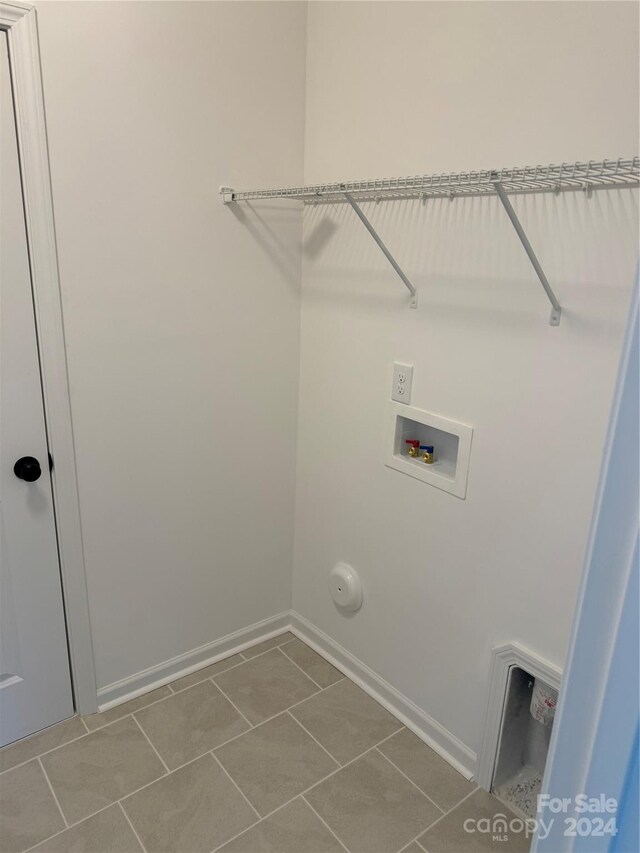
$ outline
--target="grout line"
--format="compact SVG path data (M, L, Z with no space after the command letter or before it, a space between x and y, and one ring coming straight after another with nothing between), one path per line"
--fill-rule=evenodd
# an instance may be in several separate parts
M237 712L245 721L249 726L251 728L255 727L244 714L240 710L227 694L213 679L215 677L211 677L210 680L214 686L222 695L233 707ZM218 745L222 747L222 744Z
M315 694L311 695L316 695L317 693L322 691L322 688L318 685L316 683L300 666L293 661L283 652L281 647L277 647L277 651L279 651L282 657L287 661L293 664L301 673L306 679L310 681L312 685L316 688ZM306 698L312 698L310 696Z
M149 787L159 781L167 778L167 773L148 782L136 789L124 795L121 798L110 803L72 823L67 825L69 829L73 828L102 812L114 805L118 805L130 797ZM185 766L196 761L208 753L204 753L189 761L174 770L169 772L170 775ZM39 842L34 847L60 834L66 830L61 831ZM23 851L27 853L34 848L29 848L29 851Z
M37 842L36 844L31 847L25 849L22 853L29 853L33 850L40 845L50 841L55 838L67 832L67 827L61 830L46 838L42 841ZM109 808L109 806L105 808Z
M458 802L450 809L443 814L430 824L423 830L423 833L431 829L459 806L476 792L480 787L476 787Z
M273 652L279 649L279 646L274 646L270 648L250 657L245 657L245 662L255 661L262 657L270 652Z
M306 734L330 757L332 761L340 766L339 762L303 724L287 711L285 712L294 723L301 727Z
M238 838L251 829L259 825L265 819L261 819L256 821L243 829L235 835L228 839L223 842L215 848L211 853L216 853L220 850L226 845L230 843Z
M128 820L138 840L140 840L124 809L123 802L131 796L160 781L173 773L190 764L202 758L207 754L211 754L214 759L222 768L225 773L244 798L249 804L252 810L258 815L258 821L245 828L233 838L237 837L258 824L289 804L299 797L317 814L311 805L304 796L315 787L338 773L342 770L385 742L404 729L404 725L400 724L398 729L380 741L375 745L365 750L343 765L339 766L333 771L322 779L314 783L302 792L300 792L285 803L279 806L261 818L257 811L251 804L230 775L225 769L215 754L213 750L198 756L177 767L170 771L142 728L135 715L137 712L130 712L94 730L90 730L81 716L80 719L87 733L42 753L36 757L43 771L47 782L65 823L66 828L72 828L116 804L119 804ZM132 716L143 734L166 769L167 773L149 782L137 789L128 793L121 799L99 809L95 812L86 816L72 824L67 823L66 819L49 780L42 763L40 757L63 748L66 746L91 734L95 734L103 729L127 718L128 716ZM323 692L335 686L341 682L336 682L320 689L311 696L301 700L255 725L262 725L279 716L284 713L288 713L319 746L335 761L337 761L298 720L290 712L298 706L308 701ZM211 680L224 697L225 696L242 717L246 720L250 727L250 729L237 735L222 743L215 747L216 750L228 743L244 735L251 729L255 728L239 710L214 680L216 676L212 676L208 679L203 680ZM471 791L450 809L445 812L428 826L420 832L421 835L436 824L442 819L459 806L474 793L479 789L476 787ZM156 704L172 697L183 691L173 691L171 685L167 684L170 692L166 695L144 706L137 711L141 711ZM389 759L382 753L380 753L383 757L417 788L426 798L432 802L428 796L414 783ZM247 660L253 660L276 649L282 650L282 646L276 646ZM237 653L243 658L242 662L218 674L222 675L223 673L242 665L243 663L248 662L241 653ZM4 773L21 766L33 760L33 757L26 761L7 769ZM50 839L67 831L64 829L59 832L49 837ZM287 639L283 646L293 641ZM234 839L227 839L222 846ZM289 660L291 659L283 651L283 655ZM318 818L325 823L319 814ZM307 678L315 684L308 675ZM441 812L442 809L434 803ZM335 835L330 827L327 828ZM420 845L416 837L415 842ZM343 675L343 678L351 679ZM216 847L216 851L220 849L220 847ZM342 842L337 839L343 847ZM198 685L191 685L192 688ZM33 851L33 847L28 849ZM291 662L298 666L294 661ZM307 675L303 670L303 674ZM191 688L183 688L186 690ZM201 681L196 684L201 684ZM142 846L144 851L144 844Z
M121 801L118 801L117 805L119 806L126 820L131 828L141 847L143 852L147 853L146 849L138 833L129 816L123 806Z
M227 660L231 657L238 655L242 657L241 653L237 652L230 655L226 658L222 658L218 661L211 664L206 664L199 669L194 670L193 672L186 675L178 676L173 680L164 682L164 683L150 689L147 693L155 692L156 690L160 690L164 687L167 687L170 691L168 695L160 697L144 706L137 708L135 712L130 711L122 716L127 716L130 714L135 713L160 702L169 699L171 696L193 687L202 682L198 682L188 687L177 690L173 689L172 684L190 675L192 675L217 663L221 663L225 660ZM148 694L143 692L142 694L124 702L119 705L114 705L113 707L102 713L108 713L111 711L124 706L131 702ZM97 731L101 728L103 728L107 725L111 725L115 722L123 718L119 718L95 729L90 729L85 725L89 732L90 733ZM245 662L245 658L243 660L218 673L219 674L235 668ZM205 681L212 677L212 676L202 678L202 681ZM96 712L96 714L88 716L95 716L100 714L102 712Z
M247 661L243 657L243 659L230 666L225 669L221 670L213 675L203 676L202 680L181 688L171 686L183 679L197 674L210 667L216 665L215 663L207 665L185 676L182 676L167 684L174 695L197 686L222 674L237 668Z
M268 722L272 721L277 717L283 715L284 713L288 713L288 709L284 710L256 724L255 726L251 725L251 728L237 734L225 741L221 743L216 745L214 748L191 759L190 759L182 764L177 766L170 771L170 774L176 772L186 766L192 763L210 752L214 752L226 745L242 737L247 734L252 730L261 726ZM164 778L163 776L158 778ZM281 808L280 806L277 808Z
M82 717L79 717L86 732L52 748L36 754L27 759L9 767L4 770L0 770L0 777L5 773L23 766L34 759L48 754L83 738L92 733L88 728ZM12 744L9 744L0 751L3 752L5 748L8 752L11 748ZM33 733L33 737L36 737L41 732ZM30 739L25 737L24 741L28 741Z
M298 639L293 636L289 639L284 640L284 642L277 645L271 646L270 648L249 657L246 657L246 653L257 646L261 644L260 641L253 646L250 646L244 649L245 654L242 655L247 660L255 660L271 651L282 648L281 646L293 641L293 639ZM267 640L261 642L269 642ZM284 636L282 635L276 635L279 636ZM275 637L271 639L276 639Z
M4 773L8 773L15 769L23 766L36 758L39 758L48 754L54 751L77 741L87 736L87 734L85 733L62 744L31 757L0 772L0 778Z
M110 803L97 811L73 823L68 824L67 828L61 830L46 838L42 841L37 842L37 843L23 852L24 853L29 853L40 845L45 843L56 837L65 833L69 830L74 828L85 821L118 804L116 803Z
M316 814L315 810L308 802L304 796L317 785L336 774L345 767L354 762L376 747L372 747L364 751L364 752L352 759L344 765L338 767L324 778L316 782L281 805L266 814L262 818L248 800L249 804L254 812L258 813L258 818L255 822L244 828L236 835L229 839L225 840L222 844L215 848L214 853L222 848L226 844L234 840L247 831L262 822L293 802L295 799L302 798ZM82 817L80 820L70 824L67 824L65 819L66 828L41 841L37 842L37 844L23 852L25 853L29 853L39 845L66 832L67 828L71 829L102 812L110 808L114 805L119 805L122 809L137 838L140 842L143 850L146 853L144 846L138 835L127 814L123 804L125 800L132 796L162 780L168 777L165 775L157 778L128 793L120 799L103 807L92 813ZM170 771L169 771L168 775L170 775L202 758L207 754L211 754L222 767L221 762L217 758L211 750L209 753L205 753L190 760ZM237 735L215 748L216 750L226 744L243 736L246 732L240 733L242 734ZM229 777L235 786L241 793L245 800L247 799L223 766L222 768ZM324 823L324 820L318 814L319 819ZM274 717L278 715L275 715L268 720L274 719ZM330 827L327 828L334 834ZM342 846L345 846L337 839ZM288 713L286 711L280 713ZM422 830L423 832L427 830Z
M260 820L266 820L266 818L271 817L271 815L278 811L282 808L295 800L296 798L305 794L317 785L333 776L345 767L347 767L355 761L356 761L368 752L369 752L373 749L375 749L375 747L369 747L371 748L365 750L354 758L342 765L340 765L334 770L322 779L318 780L318 782L315 782L303 791L295 796L296 797L293 797L285 803L284 803L280 806L272 811L271 811L262 818L260 818L254 823L249 826L245 827L242 831L237 834L240 835L248 829L251 829L252 826L256 826L256 824L260 823ZM140 788L136 788L136 790L131 792L127 794L119 800L115 801L120 804L129 797L133 796L133 794L137 794L139 791L143 791L144 789L149 787L162 779L166 779L168 774L169 776L173 773L175 773L179 770L180 770L190 764L192 764L199 759L205 757L203 756L209 754L205 752L201 755L198 755L194 758L189 759L189 761L185 761L184 764L180 764L178 767L174 767L173 770L168 770L168 773L163 775L164 776L158 776L158 778L146 783L146 784L141 786ZM97 814L115 804L113 803L109 803L109 805L97 810L97 811L91 813L91 814L87 815L80 820L75 822L76 823L68 824L66 825L70 828L76 826L83 821ZM225 745L232 742L232 741L236 740L246 734L247 734L246 730L245 732L239 732L241 733L233 736L235 737L230 738L222 743L218 744L219 745L215 747L216 750ZM269 721L274 719L282 714L287 713L289 713L289 709L288 707L285 711L281 711L277 714L275 714L271 717L269 717L261 723L259 723L255 726L251 726L251 728L257 728L257 726L260 726L265 724L263 723L268 723ZM405 727L401 725L398 731L394 732L387 737L380 741L379 743L383 743L391 738ZM295 709L296 705L300 705L308 700L304 699L303 699L299 702L294 703L296 704L290 706L290 707ZM156 705L158 701L159 702L163 702L170 697L167 696L157 700L157 702L154 702L150 704ZM327 687L321 688L323 689L319 692L323 692L324 690L328 690L329 688L335 686L331 684L330 683ZM327 752L335 762L336 760L325 748L325 752ZM294 716L293 719L303 728L304 730L304 728ZM81 735L80 738L75 738L75 740L79 740L84 737L86 737L86 735ZM136 722L138 726L138 727L142 729L142 728L136 718ZM166 766L162 760L158 754L158 756L164 765L166 768ZM143 729L142 732L145 736L146 738L146 731L145 733ZM108 726L113 725L113 723L107 723ZM214 750L210 750L211 754L213 755ZM133 714L127 714L127 716L133 716ZM61 747L55 747L55 749L61 749ZM223 845L220 846L223 846L228 842L226 840ZM120 720L125 719L125 717L121 717ZM119 720L114 720L114 722L119 722ZM49 752L53 752L55 750L49 750ZM315 739L312 734L311 736L315 741ZM256 811L253 807L252 805L251 808L255 811ZM93 734L93 732L89 732L89 734ZM220 848L216 847L216 851ZM106 726L101 727L106 729ZM67 742L72 743L72 740ZM48 753L43 753L44 756ZM61 830L62 833L66 830ZM61 833L56 833L57 836ZM147 705L146 705L145 707L151 707ZM213 680L213 677L209 680ZM187 690L190 688L184 688ZM97 732L100 729L96 729ZM148 736L146 740L149 740ZM67 744L63 744L64 747ZM31 761L34 759L28 759ZM238 836L234 836L235 839ZM227 839L230 841L233 839ZM218 761L217 756L215 756ZM153 747L153 744L150 745ZM319 694L315 694L313 695L317 695ZM142 708L139 710L143 710ZM28 762L24 762L25 764ZM423 832L425 831L427 830L423 830ZM47 840L49 839L45 839L45 841ZM43 842L39 842L37 843L41 843ZM470 793L469 795L466 796L470 796ZM322 746L322 744L319 745ZM337 681L336 684L338 683ZM219 691L222 692L224 691ZM313 697L308 697L311 698ZM289 715L292 716L294 715ZM156 753L157 755L157 750ZM7 772L9 771L4 771ZM64 814L63 817L64 819Z
M362 753L343 765L341 765L335 770L328 774L323 778L314 783L300 793L301 796L305 795L317 786L325 782L334 776L342 770L349 766L362 757L376 748L374 747L370 747Z
M304 796L314 785L304 791L295 795L279 806L266 814L259 820L241 830L241 831L231 838L226 840L211 852L214 853L221 849L227 844L241 836L246 832L262 823L298 799L304 799ZM307 803L314 812L316 811ZM342 845L342 842L338 842Z
M265 815L262 820L265 820L271 817L277 812L289 805L297 799L300 798L310 790L313 785L303 791L298 793L292 797L284 803Z
M57 796L54 790L51 782L47 774L43 764L39 756L37 759L36 759L41 769L53 797L62 817L65 827L68 828L69 824L63 811Z
M212 752L208 754L210 754L214 760L220 767L224 773L232 783L247 803L258 818L258 822L262 819L259 813L230 774L226 769L218 757Z
M424 851L424 848L420 844L418 840L418 836L416 836L406 845L398 852L401 853L405 853L414 843L418 846L421 851ZM418 834L422 835L425 830L423 830Z
M85 734L82 734L75 738L69 740L64 743L29 758L0 772L0 777L5 773L7 773L24 765L36 758L44 756L61 749L71 744L98 732L102 731L108 727L114 725L119 722L121 722L128 717L134 715L134 714L168 700L174 696L200 684L207 680L213 681L215 685L223 694L238 712L253 729L254 726L237 707L227 695L214 680L218 676L211 676L207 679L203 679L203 681L178 691L174 692L169 684L164 686L168 686L171 692L167 695L161 697L138 709L134 712L128 712L117 718L101 726L94 729L89 729L82 717L81 718L84 728L87 730ZM327 690L339 683L340 682L336 682L324 688L320 688L320 690L311 696L301 700L298 702L262 721L255 725L260 725L278 716L282 713L296 707L311 698L326 690ZM247 660L228 668L229 669L217 674L217 675L221 675L233 669L237 668L247 661ZM275 649L270 649L248 660L253 660ZM191 759L191 760L182 765L174 769L184 766L196 759ZM223 743L227 743L244 733L241 734L229 739L230 740ZM225 744L219 744L220 747Z
M150 707L151 707L172 697L173 693L169 691L169 694L161 697L143 706L138 708L134 711L129 711L123 712L123 715L91 730L87 725L87 727L89 734L93 734L119 722L126 717ZM120 706L116 706L102 713L106 714L119 707L123 708L131 701L135 701L135 699L129 700ZM153 688L157 690L161 688ZM98 712L98 717L101 712ZM142 697L135 697L136 699Z
M78 736L38 754L0 772L0 777L5 773L23 766L35 758L39 758L61 749L80 740L104 730L108 727L122 721L133 714L153 706L170 698L177 694L170 693L169 695L160 698L140 708L135 712L128 712L120 717L95 729L89 729L83 719L82 721L87 733Z
M307 697L303 699L298 701L265 719L259 722L252 726L252 728L262 725L274 719L282 714L290 711L303 703L316 698L320 693L328 690L340 683L341 682L337 682L319 690ZM225 694L215 680L219 676L212 676L211 679L214 683L221 691L226 698L229 698L226 693ZM242 736L243 733L239 734L228 740L223 743L228 743L229 741L234 740L238 737ZM225 744L220 744L214 748L216 749ZM220 673L221 676L224 673ZM229 699L230 703L232 701Z
M84 728L87 733L90 733L90 731L83 717L84 716L78 715L79 718Z
M375 747L379 747L381 745L385 743L396 735L400 733L405 727L404 725L401 725L401 727L375 744Z
M323 778L315 782L307 788L296 794L284 803L264 815L258 823L267 819L297 799L303 797L315 787L335 775L348 765L346 763L344 766L340 766ZM349 764L355 761L367 752L371 751L374 747L373 747L350 761ZM238 833L240 835L248 829L256 825L255 823ZM228 842L224 842L221 847ZM235 839L238 836L234 836ZM220 848L216 848L217 851Z
M148 782L136 789L124 795L119 799L113 802L118 803L122 803L130 797L158 782L167 778L181 768L203 757L204 756L200 755L175 770L169 772L169 774L165 774L154 779ZM91 814L87 817L93 816Z
M403 771L387 756L377 747L376 748L377 753L383 758L395 769L421 794L444 815L446 811L442 808L433 800Z
M377 749L377 745L368 748L358 755L351 759L347 762L339 767L335 770L328 774L322 779L314 783L306 789L300 792L299 796L304 796L314 788L319 785L322 784L335 775L360 759L369 753ZM472 791L462 800L454 806L454 808L462 802L475 791ZM450 812L446 812L437 819L438 821L443 817ZM270 816L271 812L265 816L265 818ZM379 743L382 743L389 738L385 738L385 739ZM440 807L437 808L441 811ZM415 783L411 783L412 785ZM434 824L430 824L430 826ZM423 793L422 791L419 792Z
M288 660L292 663L316 686L318 690L322 690L323 688L306 672L285 652L283 647L278 647L287 660Z
M303 794L301 798L324 825L338 842L343 849L349 853L349 852L346 846L336 834L331 827L327 822L316 810L306 798Z
M154 745L138 720L134 714L131 714L132 717L139 729L142 734L162 764L165 769L167 775L171 772L168 767L164 760Z
M425 850L427 849L422 845L418 839L417 837L415 840L415 842L422 851L424 851L424 853L428 853L429 852ZM423 834L422 832L421 835Z
M147 787L157 781L164 779L207 755L211 750L204 752L188 760L172 769L148 783L147 783L140 788L133 791L129 794L124 795L120 800L125 800L130 796ZM220 744L221 747L224 744Z
M202 683L207 680L212 680L217 687L221 690L225 696L242 716L246 719L249 724L253 726L244 715L239 710L227 695L219 686L214 680L216 678L220 675L237 668L241 666L245 663L255 660L264 655L268 653L277 649L281 651L281 646L275 646L250 658L247 658L240 652L233 653L240 656L243 660L224 670L220 672L215 675L203 679L203 682L198 682L185 688L178 690L174 690L171 685L176 681L180 681L180 678L174 680L174 682L168 682L164 685L160 686L167 686L170 691L168 695L161 697L138 709L134 712L128 712L110 722L103 725L94 729L90 729L82 719L82 721L84 726L87 730L88 734L93 734L99 731L120 721L126 717L150 707L159 703L165 701L169 699L173 696L183 692L196 686ZM57 749L60 749L68 744L87 736L85 735L81 735L77 738L75 738L65 743L39 754L40 755L45 755ZM317 695L318 692L322 692L334 686L341 682L335 682L323 688L318 686L308 675L301 670L303 673L318 689L317 693L313 695ZM313 698L310 696L294 704L283 710L285 711L291 708L295 707L308 699ZM281 711L275 714L261 722L260 724L274 718L284 711ZM299 638L292 636L291 639L286 640L282 645L285 645ZM31 758L19 764L14 766L17 767L22 764L28 763L26 762L33 759ZM0 771L0 775L4 772L9 772L7 771L15 768L11 767L4 771ZM291 660L287 654L285 657L297 666L298 666L295 662ZM340 681L346 678L349 680L348 677L343 674ZM108 709L113 710L120 706L114 706L114 709ZM221 660L225 660L229 658L224 658ZM123 705L127 705L126 701ZM305 641L300 640L301 643ZM156 689L162 689L160 688L153 688ZM246 648L245 651L249 651ZM127 700L130 701L135 701L133 700ZM210 664L206 666L213 665ZM138 696L134 698L139 698ZM109 713L108 712L103 713Z

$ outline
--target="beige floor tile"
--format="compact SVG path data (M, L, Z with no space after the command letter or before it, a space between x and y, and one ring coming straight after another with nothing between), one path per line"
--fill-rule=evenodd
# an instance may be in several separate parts
M212 755L205 755L124 800L123 805L148 853L208 853L239 833L257 820L256 815Z
M301 727L287 712L249 731L245 734L215 751L216 756L260 814L265 815L282 805L338 768L339 766Z
M323 688L339 681L344 678L343 674L297 638L290 642L281 647L282 652L289 657L319 686Z
M244 658L237 654L200 669L171 683L172 690L176 692L199 683L232 667L243 662Z
M301 798L298 798L258 824L240 835L220 849L219 853L344 853L344 848Z
M87 726L91 730L96 730L127 715L143 708L161 699L171 695L171 691L166 685L127 702L123 703L104 712L88 715L83 718Z
M69 741L86 734L86 730L79 717L76 716L45 729L31 736L16 742L0 750L0 772L4 771L29 760Z
M289 632L286 632L282 634L265 641L264 641L242 651L242 656L247 659L250 659L266 651L282 645L294 639L294 635Z
M413 841L413 842L401 850L400 853L426 853L423 849L417 842Z
M170 770L207 752L248 729L248 724L212 682L207 680L172 696L135 714L136 718Z
M34 845L66 827L38 761L34 759L28 763L4 773L0 778L0 850L4 853L17 853Z
M490 827L494 816L501 815L509 821L516 817L509 809L486 791L479 789L431 828L418 838L420 844L431 853L489 853L493 851L505 853L525 853L529 850L531 839L527 839L524 833L507 832L507 838L499 840L493 838L491 833L477 831L467 832L464 825L468 819L488 819Z
M348 679L344 679L291 710L294 717L343 765L398 730L401 723Z
M352 853L393 853L402 849L424 829L440 816L441 812L377 751L373 750L319 784L304 796Z
M262 722L317 692L317 687L278 649L274 649L260 656L215 677L215 681L238 708L254 724Z
M405 729L379 746L380 751L385 755L435 802L445 811L452 808L472 791L476 786L467 780L457 771L409 730Z
M115 804L39 845L34 849L33 853L142 853L142 848L119 805Z
M132 717L127 717L49 753L41 759L66 818L71 823L77 822L166 773L161 762Z

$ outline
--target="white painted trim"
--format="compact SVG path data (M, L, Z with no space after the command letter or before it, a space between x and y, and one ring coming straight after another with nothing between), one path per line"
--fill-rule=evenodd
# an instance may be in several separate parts
M439 723L424 712L409 699L380 676L301 615L292 610L290 617L290 628L293 633L357 684L367 693L396 717L467 779L472 778L476 761L476 754Z
M104 711L144 694L175 680L237 653L258 643L288 631L290 620L290 612L284 612L232 633L212 642L153 666L99 689L98 694L99 710Z
M612 797L622 804L629 781L627 775L632 758L637 724L638 672L637 668L638 612L637 593L630 595L638 570L639 528L638 523L639 497L638 480L640 277L636 274L607 432L589 536L567 658L564 690L560 696L541 791L551 797L572 798L569 810L555 820L546 838L534 835L531 853L565 853L576 850L624 849L608 838L566 836L564 819L581 816L576 810L575 794ZM629 832L633 832L633 817L625 818L624 809L616 818L629 821ZM553 816L545 808L540 816L546 821Z
M498 752L503 714L510 668L514 666L520 667L535 678L539 678L553 688L559 691L562 674L560 669L526 648L515 643L510 643L492 648L492 659L486 707L483 738L478 758L476 778L478 785L486 790L490 791Z
M267 619L106 686L98 691L99 710L104 711L165 685L175 680L289 630L352 680L384 707L467 779L472 779L476 761L475 753L390 684L319 629L295 611L288 611Z
M7 31L14 97L18 143L23 185L23 194L44 395L44 403L49 446L54 460L52 481L76 710L82 713L93 713L97 706L96 683L82 540L62 311L60 294L54 220L36 16L36 10L27 5L0 2L0 28Z

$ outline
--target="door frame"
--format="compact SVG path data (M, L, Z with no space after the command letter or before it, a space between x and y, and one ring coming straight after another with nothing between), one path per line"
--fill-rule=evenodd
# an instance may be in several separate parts
M553 818L550 830L544 835L536 833L530 853L567 853L578 849L582 851L627 850L626 841L637 831L638 811L633 789L634 774L637 782L638 684L638 559L639 555L638 422L640 281L637 276L632 297L603 455L603 459L563 683L551 739L541 793L552 798L569 798L569 808L554 814L548 806L539 813L547 825ZM578 793L593 797L603 795L618 802L618 812L600 814L605 821L614 816L619 822L620 838L593 834L582 836L565 834L565 819L583 816L575 798Z
M36 14L32 5L0 2L0 29L7 31L25 215L28 252L30 264L48 443L54 462L51 476L75 708L78 713L87 714L97 711L97 691L84 558L71 410L51 185Z

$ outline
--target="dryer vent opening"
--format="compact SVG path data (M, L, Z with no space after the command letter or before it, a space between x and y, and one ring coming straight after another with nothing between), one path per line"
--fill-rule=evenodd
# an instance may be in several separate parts
M498 749L491 790L506 804L525 817L536 818L537 802L545 767L558 693L555 689L518 666L511 666L509 672Z

